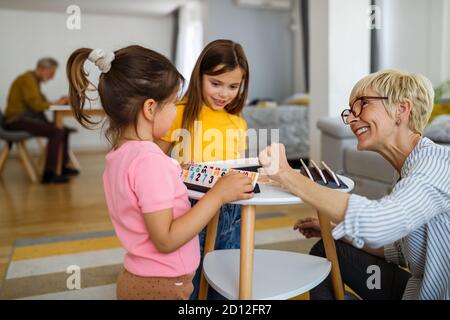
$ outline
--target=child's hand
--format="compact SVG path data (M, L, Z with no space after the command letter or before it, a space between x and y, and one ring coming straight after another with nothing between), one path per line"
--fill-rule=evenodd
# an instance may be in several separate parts
M235 201L249 199L253 197L253 190L252 179L239 172L232 171L226 174L218 180L210 191L220 198L222 203L225 204Z
M191 165L196 164L192 161L188 161L190 162L184 162L180 165L182 169L187 170L189 169Z
M321 237L321 231L320 224L318 219L314 217L307 217L309 218L300 219L296 222L293 228L295 230L299 230L299 232L303 234L306 238L317 237Z

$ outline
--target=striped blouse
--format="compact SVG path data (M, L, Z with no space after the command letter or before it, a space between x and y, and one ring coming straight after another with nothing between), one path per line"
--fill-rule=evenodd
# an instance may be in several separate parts
M386 261L407 267L412 275L408 282L402 299L450 299L450 148L438 145L427 138L422 138L407 158L401 170L401 179L394 187L390 194L378 200L371 200L354 194L350 197L344 221L337 225L333 231L334 238L339 239L343 237L349 238L356 247L361 248L366 244L371 248L384 247Z

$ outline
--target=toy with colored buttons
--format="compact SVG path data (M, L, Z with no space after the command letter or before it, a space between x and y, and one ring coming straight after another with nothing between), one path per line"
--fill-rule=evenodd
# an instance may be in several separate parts
M229 168L217 167L212 165L200 164L193 164L188 169L184 169L182 173L181 178L185 185L191 190L203 192L207 192L217 181L221 177L227 173L233 171L238 171L251 178L254 189L253 192L258 193L260 192L259 187L256 182L257 182L259 173L250 171Z

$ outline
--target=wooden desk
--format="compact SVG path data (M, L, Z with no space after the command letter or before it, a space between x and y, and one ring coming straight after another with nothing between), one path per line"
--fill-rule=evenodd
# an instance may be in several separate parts
M50 107L49 111L53 112L53 120L56 127L60 128L64 128L64 117L74 117L73 113L69 105L62 105L60 106L56 105ZM85 109L83 112L88 115L93 116L105 117L105 113L103 109L99 108L93 108L91 109ZM62 171L63 150L60 150L58 160L57 170L56 174L60 175ZM80 166L75 156L71 150L69 150L69 156L71 161L75 168L79 170Z
M328 261L316 261L317 257L295 253L291 255L280 251L257 250L257 260L262 261L278 260L283 272L290 272L290 274L284 274L280 275L280 271L270 270L271 266L254 266L254 259L255 209L256 205L287 205L304 203L301 199L282 189L268 185L260 185L261 193L257 194L251 199L234 203L242 205L241 216L241 248L238 256L238 250L220 250L212 252L214 248L217 230L218 214L208 223L205 243L204 260L199 295L199 299L206 299L208 287L207 278L217 291L229 299L242 299L247 300L252 299L254 295L253 276L255 268L260 268L257 273L262 276L256 281L263 282L267 280L267 274L285 278L276 280L280 282L279 288L267 288L266 292L256 291L259 299L286 299L310 290L320 283L329 274L326 269ZM336 299L344 300L344 291L334 241L331 234L330 220L318 213L327 259L331 262L331 276ZM322 270L315 279L307 278L298 280L297 284L291 284L286 281L294 282L303 272L314 271L314 267ZM282 261L291 261L296 264L305 266L304 270L299 270L294 274L292 269L284 268ZM354 186L353 180L342 176L338 176L350 187L339 191L350 192ZM188 190L189 197L193 199L200 199L204 194L199 192ZM229 261L239 256L239 268L237 264ZM237 276L239 285L238 291L233 287L237 281ZM259 290L264 290L264 285L257 284ZM211 270L211 268L221 268L221 270Z

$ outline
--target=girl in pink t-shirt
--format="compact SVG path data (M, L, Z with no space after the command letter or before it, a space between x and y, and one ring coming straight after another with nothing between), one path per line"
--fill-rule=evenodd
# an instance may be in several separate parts
M220 179L210 191L191 209L188 199L187 190L180 178L181 169L177 163L163 153L153 141L164 136L171 126L176 114L175 103L183 78L167 58L156 52L139 46L131 46L113 52L81 48L72 53L67 64L70 100L75 117L83 126L90 128L96 123L83 113L87 97L86 92L91 89L84 67L85 60L93 62L101 71L98 88L101 103L107 115L109 126L106 133L113 149L107 154L103 181L108 210L117 235L126 251L123 272L119 275L117 283L117 295L119 299L188 299L192 291L192 278L199 264L200 256L198 234L224 204L238 200L251 198L253 189L250 178L238 173L229 174Z

